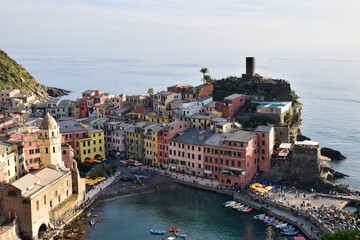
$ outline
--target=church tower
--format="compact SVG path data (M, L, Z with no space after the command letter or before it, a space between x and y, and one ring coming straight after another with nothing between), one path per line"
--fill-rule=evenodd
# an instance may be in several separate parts
M62 161L61 150L61 135L59 130L60 128L58 124L54 118L47 113L40 125L40 134L39 139L40 151L41 169L52 165L58 168L63 168L64 166Z

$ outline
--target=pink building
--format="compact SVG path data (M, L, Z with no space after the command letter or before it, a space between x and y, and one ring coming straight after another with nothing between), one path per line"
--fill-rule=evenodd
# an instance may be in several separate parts
M250 96L243 94L233 94L229 96L224 98L224 101L222 102L217 103L217 109L221 109L222 115L222 117L228 118L232 118L238 113L239 113L242 107L245 103L245 101L250 99Z
M160 164L160 167L168 167L169 165L169 140L178 134L183 132L187 129L188 129L190 125L188 122L184 121L179 121L177 120L167 124L164 129L161 129L158 133L158 160Z
M40 165L40 148L38 140L38 134L28 134L24 135L20 134L15 134L10 137L10 139L22 140L23 141L24 149L24 159L26 163L26 167L27 171L29 171L35 169L39 169Z
M0 119L0 130L2 130L2 131L7 129L8 127L14 123L14 118L13 118L9 116L5 117L4 117Z
M170 139L169 148L169 164L171 169L196 176L203 176L204 158L204 149L203 145L212 135L212 133L207 131L201 130L195 128L191 128L180 134Z
M205 143L204 148L205 161L204 162L204 177L218 179L220 185L227 186L244 186L250 183L258 171L268 171L270 168L270 160L273 149L275 136L274 135L274 129L271 125L270 127L260 126L255 132L245 131L239 131L232 133L215 134Z
M104 124L105 144L106 155L112 155L113 157L124 158L126 155L126 130L133 126L133 125L125 123L118 121L109 121Z
M115 95L111 100L111 103L113 108L120 109L126 106L127 104L126 98L126 94L124 93L123 93L119 95Z
M61 145L62 161L63 161L66 168L70 168L71 163L74 158L74 151L70 145L68 144L63 144Z
M266 172L270 170L270 163L271 157L273 153L275 142L275 135L274 128L271 126L261 126L257 127L256 132L258 140L258 145L259 147L258 152L260 160L259 169L259 171Z

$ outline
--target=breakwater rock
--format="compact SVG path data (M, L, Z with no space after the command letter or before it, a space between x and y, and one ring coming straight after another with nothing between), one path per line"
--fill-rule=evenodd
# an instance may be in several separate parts
M324 147L322 148L321 149L321 155L325 156L331 159L332 160L343 160L347 158L338 151L330 148Z

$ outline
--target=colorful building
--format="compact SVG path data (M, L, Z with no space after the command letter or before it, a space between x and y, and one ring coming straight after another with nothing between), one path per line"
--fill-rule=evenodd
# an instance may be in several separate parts
M170 123L166 124L166 126L159 131L157 135L158 141L158 161L160 165L160 167L164 167L169 168L169 140L178 134L180 134L189 128L190 124L188 122L184 121L179 121L177 120Z
M195 128L203 130L212 130L211 127L211 125L212 119L218 117L215 115L209 115L195 114L190 117L189 118L190 123L192 128Z
M87 159L105 158L105 148L104 131L98 129L86 128L87 133L87 137L79 139L75 139L74 142L74 151L75 159L79 160L79 161L83 162Z
M66 121L61 121L58 123L60 127L60 132L62 135L64 139L64 142L70 144L73 149L75 149L75 139L81 139L89 137L87 135L88 132L85 127L80 124L79 122L72 120L68 120Z
M203 176L204 152L204 143L213 135L211 132L197 129L195 128L191 128L186 130L181 134L170 139L169 148L169 164L170 168L179 171L183 173L190 174L196 176Z
M144 161L148 163L152 166L158 166L158 132L164 128L159 124L153 124L147 126L143 128L143 138L144 144L143 142L144 150Z
M143 160L144 155L143 142L143 128L148 125L148 122L137 122L133 127L129 127L126 131L126 137L127 153L127 157L131 159L142 160Z
M180 98L182 97L180 93L175 93L167 91L165 91L157 94L158 101L157 102L158 106L157 106L159 113L166 113L167 109L167 105L171 102L178 99L182 99Z
M229 96L224 98L224 101L220 102L218 102L218 106L220 109L222 113L222 117L228 118L232 118L237 114L239 113L243 105L245 104L246 100L250 100L250 96L243 94L233 94Z

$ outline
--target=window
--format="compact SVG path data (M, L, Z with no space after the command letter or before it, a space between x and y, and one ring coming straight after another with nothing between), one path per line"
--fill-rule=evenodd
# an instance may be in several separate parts
M37 210L39 210L39 200L36 201Z
M83 150L83 154L86 154L86 150Z
M226 160L226 164L228 167L229 164L229 160Z
M211 164L212 162L212 157L209 158L210 162Z
M55 147L53 147L53 153L55 153Z
M96 152L96 148L94 148L94 152Z
M66 150L63 150L63 155L67 154L66 153Z
M33 159L30 159L30 163L33 163Z
M198 151L201 151L201 147L198 147Z
M262 141L262 146L265 146L265 141Z
M48 149L49 148L45 147L45 153L48 154Z
M34 150L29 150L29 154L31 155L34 154Z
M219 163L218 162L218 159L216 157L215 159L215 164Z
M195 159L194 154L192 154L192 159Z
M194 151L194 146L192 146L192 150Z
M238 167L241 167L241 161L238 161Z
M44 195L44 205L46 205L46 195Z
M99 147L99 151L102 151L102 147Z
M208 158L209 157L205 156L205 162L208 162Z
M201 160L201 155L198 155L198 160Z
M231 165L234 166L235 164L233 160L232 161Z

